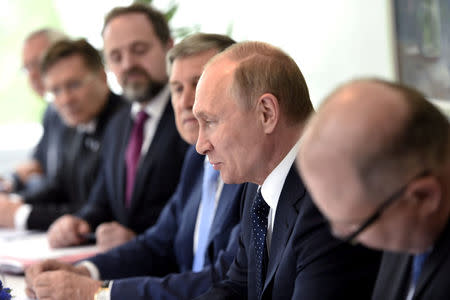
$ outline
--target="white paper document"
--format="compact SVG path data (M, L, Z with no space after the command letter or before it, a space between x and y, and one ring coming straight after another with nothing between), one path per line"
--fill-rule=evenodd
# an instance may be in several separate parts
M2 234L0 230L0 271L8 273L19 274L23 273L25 267L42 260L52 258L71 263L81 260L94 255L98 253L98 249L95 245L91 245L54 249L50 248L45 233L31 233L2 238ZM5 232L5 237L8 235Z

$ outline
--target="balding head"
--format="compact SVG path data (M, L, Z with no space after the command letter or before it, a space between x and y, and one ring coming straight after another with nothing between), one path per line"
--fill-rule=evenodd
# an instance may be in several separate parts
M406 184L405 193L409 190L411 180L423 172L441 174L448 161L449 130L446 118L417 91L400 85L378 80L359 80L348 83L339 88L328 97L316 115L312 119L306 129L299 156L299 164L305 180L319 207L330 220L360 220L353 223L353 229L378 208L393 193ZM392 250L401 250L405 247L414 250L431 241L407 241L407 237L399 235L392 237L383 236L384 239L364 239L365 234L361 234L362 242L375 247L387 247ZM447 207L449 203L440 204L440 191L426 189L427 193L432 193L439 202L436 206L443 205ZM423 220L411 213L400 227L413 220L419 223ZM341 230L334 228L339 235L345 235L354 230ZM437 225L419 229L416 232L435 230ZM430 214L425 218L435 217L437 212L430 209ZM439 180L434 180L434 186L439 186ZM397 198L407 198L402 194Z

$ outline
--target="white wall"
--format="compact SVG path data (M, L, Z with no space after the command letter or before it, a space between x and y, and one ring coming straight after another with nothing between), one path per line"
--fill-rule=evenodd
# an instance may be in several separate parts
M200 24L203 32L225 33L229 25L233 24L233 37L237 40L259 40L268 42L280 47L293 57L300 67L309 86L312 100L316 107L336 85L353 78L363 76L376 76L388 79L395 79L395 66L393 40L393 28L391 20L391 0L280 0L276 1L260 0L230 0L226 1L193 0L189 1L180 1L179 9L172 23L173 27L180 27L191 24ZM167 1L155 0L155 5L161 8L166 7Z
M278 0L274 1L264 0L196 0L184 1L178 0L179 9L171 24L174 28L199 24L202 32L226 33L229 26L233 26L232 36L237 40L257 40L269 42L283 49L294 58L300 67L309 86L313 103L317 106L329 92L342 82L360 76L377 76L389 79L395 79L394 52L392 38L393 30L391 19L392 8L389 0ZM131 0L115 0L103 1L81 0L76 1L62 0L55 0L55 6L59 12L66 31L72 36L85 37L98 48L102 47L100 32L104 16L113 6L129 4ZM155 6L161 9L167 8L171 2L167 0L154 0ZM29 146L17 145L15 149L28 149L35 141L30 138ZM38 134L34 134L32 138L37 138Z
M254 0L183 0L175 0L179 5L179 9L171 23L174 28L199 24L202 32L219 33L226 33L229 26L233 26L232 36L237 40L257 40L269 42L283 49L295 59L302 71L309 86L313 102L316 106L339 83L360 76L377 76L388 79L395 79L393 36L393 28L391 20L391 0ZM122 0L98 1L86 0L71 1L64 0L55 0L55 4L70 35L85 36L97 47L101 47L100 32L104 14L116 5L126 5L132 1ZM154 6L165 10L172 2L167 0L153 0ZM79 13L83 15L80 21Z

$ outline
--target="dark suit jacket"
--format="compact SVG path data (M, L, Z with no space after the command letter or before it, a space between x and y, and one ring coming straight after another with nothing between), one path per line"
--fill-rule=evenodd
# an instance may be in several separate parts
M292 167L287 177L281 193L276 212L271 243L270 255L262 298L267 299L297 299L302 300L321 299L369 299L372 291L379 265L380 254L361 247L354 247L343 243L332 237L324 219L314 205L294 167ZM218 284L200 299L257 299L255 277L255 253L250 216L250 209L258 187L253 184L247 184L244 194L244 206L241 227L240 247L235 260L231 266L228 275L229 279Z
M57 155L52 158L58 161L58 168L55 176L47 179L44 185L32 191L24 193L23 196L26 203L32 204L32 210L27 221L27 225L29 229L35 229L46 230L51 223L59 217L67 213L74 213L86 203L95 179L98 173L101 148L105 140L105 132L112 117L122 109L126 109L127 105L120 97L111 93L104 108L98 117L97 125L95 131L89 134L80 132L73 128L66 126L57 131L58 135L49 137L55 144Z
M132 277L128 279L115 280L112 289L112 299L189 299L206 291L213 283L225 277L226 272L236 253L239 230L239 208L241 185L224 185L209 237L208 249L205 261L206 268L201 272L195 273L191 272L193 260L193 239L198 209L201 198L204 156L196 153L194 146L187 152L180 181L175 192L163 210L156 224L134 240L105 254L94 257L90 260L97 266L103 279L110 279ZM166 276L162 278L152 277L135 277L136 276Z
M141 159L138 168L131 200L131 205L128 209L125 204L126 169L125 154L133 124L129 110L124 110L115 116L107 133L105 142L108 146L103 148L103 156L102 169L86 205L77 215L84 219L95 229L99 224L109 221L116 221L137 233L141 233L155 223L163 207L175 190L178 182L185 153L188 146L181 138L178 133L175 124L173 110L169 100L157 127L155 134L147 152Z
M450 286L449 282L450 274L450 222L434 246L432 251L425 261L416 286L415 294L413 298L415 300L450 299ZM412 255L399 253L386 252L383 256L383 258L372 299L377 300L401 300L405 299L409 289Z
M34 150L32 155L32 159L37 160L40 164L44 173L41 175L36 174L26 182L22 182L18 175L14 173L13 176L14 192L21 194L32 193L37 189L46 184L46 180L52 180L57 174L58 167L61 162L58 160L61 145L59 140L62 133L67 128L62 121L53 105L49 104L46 109L42 120L43 133Z
M56 156L59 151L60 144L58 141L59 132L66 127L55 109L52 104L49 104L44 114L43 121L43 134L41 138L35 148L32 156L35 160L39 161L43 169L45 175L50 177L54 177L58 168L58 162L55 156Z

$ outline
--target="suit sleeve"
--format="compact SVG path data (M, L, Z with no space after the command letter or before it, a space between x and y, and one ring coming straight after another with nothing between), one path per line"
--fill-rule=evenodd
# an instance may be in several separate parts
M46 231L51 224L57 219L63 215L72 213L80 208L80 203L59 203L61 204L53 203L40 203L32 206L32 209L27 221L27 228L31 230L41 230Z
M114 281L111 292L111 299L168 299L172 300L183 299L191 299L205 292L215 283L224 278L234 258L238 245L238 239L241 225L237 225L233 228L227 248L220 252L214 264L205 268L200 272L186 272L170 274L164 277L136 277L118 280Z
M67 200L67 194L63 191L60 183L57 178L54 178L43 181L43 185L37 189L30 192L26 192L22 194L25 203L32 205L32 209L27 221L27 228L31 230L47 230L51 223L64 214L68 213L72 213L80 209L80 204Z
M379 252L370 250L360 246L353 246L333 238L323 219L311 201L306 202L309 207L303 207L301 211L306 212L295 226L304 228L306 232L315 232L306 236L295 236L296 240L294 244L296 271L295 285L292 299L302 300L317 299L331 300L336 299L370 299L379 266L381 256Z
M126 244L90 259L97 267L103 279L114 279L133 276L147 276L145 275L159 276L166 275L168 271L174 272L179 271L175 263L176 259L173 251L175 235L178 227L178 211L182 211L177 206L179 205L180 189L179 186L175 193L163 210L156 224L145 231L145 232Z
M242 218L245 207L245 201L248 188L248 184L246 184L241 195L241 210L240 208L241 221L239 225L239 236L237 239L237 253L226 275L223 280L213 284L212 288L202 295L194 299L197 300L205 300L212 299L216 300L235 299L242 299L247 298L247 274L248 264L246 252L246 246L243 240L244 231Z
M97 177L90 193L88 201L75 215L87 221L91 225L91 230L95 230L100 223L107 222L113 220L113 215L108 196L106 189L105 176L104 172L104 168L102 167Z
M47 155L48 143L49 137L48 137L51 126L51 124L52 114L55 113L51 107L49 105L45 111L42 124L43 126L43 134L38 143L34 149L32 156L32 158L38 161L44 169L46 166Z

